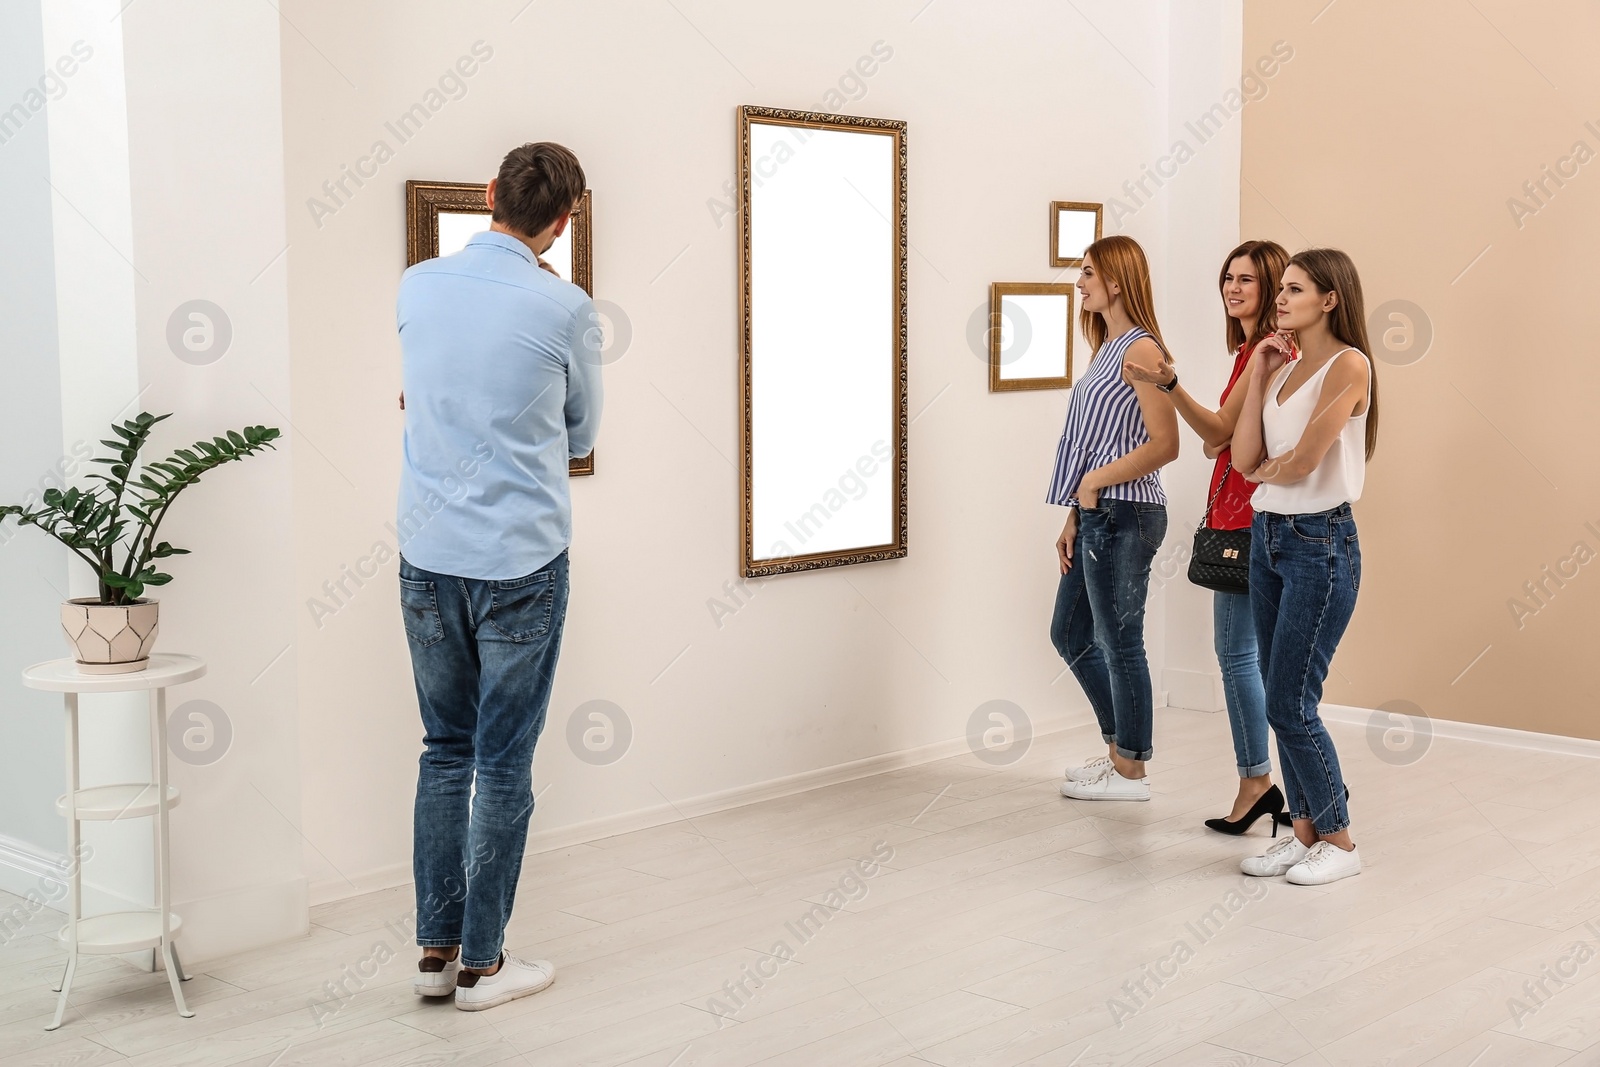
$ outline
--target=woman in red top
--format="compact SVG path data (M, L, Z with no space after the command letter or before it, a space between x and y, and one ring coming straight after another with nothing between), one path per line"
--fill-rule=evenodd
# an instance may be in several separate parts
M1249 530L1253 516L1249 501L1255 486L1233 469L1228 448L1247 390L1235 387L1244 377L1258 343L1274 332L1278 289L1289 260L1287 252L1273 241L1246 241L1227 256L1220 275L1219 287L1224 304L1229 348L1234 352L1233 369L1216 411L1198 401L1178 385L1170 363L1155 372L1128 363L1127 376L1168 389L1178 413L1204 441L1206 456L1216 458L1206 500L1215 500L1205 520L1208 527L1227 530ZM1240 779L1238 792L1228 819L1206 819L1206 826L1227 834L1242 834L1263 814L1286 826L1284 793L1271 780L1265 699L1249 593L1214 592L1214 643L1221 671Z

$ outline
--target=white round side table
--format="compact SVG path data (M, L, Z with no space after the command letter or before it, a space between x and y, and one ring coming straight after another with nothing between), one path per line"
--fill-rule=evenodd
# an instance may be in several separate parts
M63 693L67 733L66 764L68 790L56 802L57 810L69 820L69 855L72 859L68 921L59 935L68 948L68 960L58 989L61 995L49 1031L61 1026L79 954L116 954L148 949L156 950L164 960L178 1012L185 1019L195 1014L187 1008L179 983L190 978L181 969L175 942L182 920L171 912L169 809L179 802L179 791L168 783L166 688L201 678L206 672L205 662L195 655L153 654L145 670L124 674L83 674L71 658L35 664L22 672L25 687ZM88 917L82 916L80 825L82 820L116 820L153 816L157 853L155 909L113 912ZM79 788L79 693L150 692L151 782L123 783Z

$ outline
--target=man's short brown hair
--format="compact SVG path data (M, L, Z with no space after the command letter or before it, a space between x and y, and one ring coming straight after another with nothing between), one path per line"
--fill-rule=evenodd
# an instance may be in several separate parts
M553 142L527 143L513 149L505 156L498 173L492 219L525 236L537 234L574 206L586 188L585 175L575 155L568 148Z

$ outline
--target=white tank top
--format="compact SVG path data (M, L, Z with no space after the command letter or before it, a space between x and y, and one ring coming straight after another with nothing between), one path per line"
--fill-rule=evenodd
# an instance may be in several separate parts
M1361 414L1350 417L1314 471L1300 481L1289 485L1258 484L1250 503L1255 510L1281 514L1304 514L1325 511L1344 503L1358 501L1364 485L1366 420L1371 398L1371 366L1368 358L1369 375L1366 401ZM1360 351L1349 347L1332 357L1282 404L1278 403L1279 391L1296 364L1290 362L1275 373L1263 401L1263 432L1267 457L1281 457L1298 444L1321 400L1322 386L1329 368L1346 351Z

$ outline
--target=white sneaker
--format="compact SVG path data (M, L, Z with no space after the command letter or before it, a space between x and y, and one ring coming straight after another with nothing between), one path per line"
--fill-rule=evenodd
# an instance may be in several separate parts
M455 991L460 967L459 949L456 958L447 961L442 958L424 955L419 962L419 973L414 980L414 991L417 995L434 997L449 995Z
M502 951L499 969L493 975L480 975L470 971L463 971L458 975L455 993L455 1008L472 1011L487 1009L540 991L551 985L554 979L554 968L551 962L543 960L528 961Z
M1091 781L1099 777L1107 769L1113 766L1111 759L1107 756L1100 756L1079 766L1066 768L1064 777L1070 781Z
M1310 850L1291 833L1289 836L1274 843L1261 854L1243 859L1240 865L1241 871L1247 875L1259 877L1273 877L1283 874L1306 857Z
M1148 778L1130 779L1123 776L1109 765L1095 778L1087 780L1068 780L1063 782L1060 789L1062 795L1071 799L1092 800L1148 801L1150 797Z
M1299 885L1322 885L1361 873L1361 863L1358 850L1354 847L1347 851L1327 841L1318 841L1311 848L1305 857L1287 871L1286 882Z

